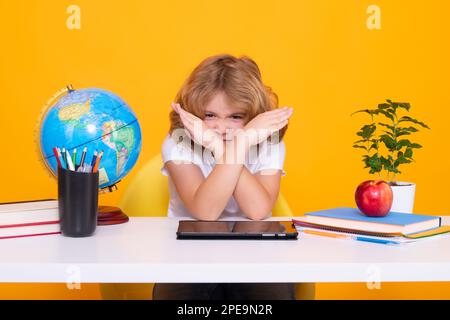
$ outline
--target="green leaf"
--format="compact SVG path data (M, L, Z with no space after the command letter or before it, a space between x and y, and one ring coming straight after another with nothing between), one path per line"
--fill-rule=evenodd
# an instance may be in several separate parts
M402 153L401 156L398 157L394 163L394 168L397 168L400 164L404 164L409 163L412 161L408 159L406 159L403 155Z
M404 135L408 135L414 132L420 131L414 127L398 127L397 130L397 137L403 136Z
M361 131L358 132L357 135L362 137L365 139L369 139L375 131L376 129L376 125L374 124L369 124L371 125L366 125L361 128Z
M414 132L418 132L419 130L414 127L397 127L397 137L403 135L409 135L409 134Z
M394 117L392 113L389 112L384 110L380 110L379 112L384 115L388 118L392 120L393 121L394 121Z
M361 109L363 110L359 110L352 113L351 116L354 114L359 113L366 113L372 116L373 115L374 115L378 114L378 110L374 109L376 110L370 109Z
M410 132L404 131L398 131L396 136L398 137L406 135L410 135Z
M391 137L385 134L384 134L380 136L380 139L390 151L396 150L395 149L396 145L395 140Z
M378 104L378 108L381 109L386 109L390 107L390 105L385 103L381 103L383 104Z
M386 166L387 166L391 165L391 161L383 156L381 156L381 159L380 157L382 165L386 168Z
M378 150L378 144L376 143L374 143L369 147L368 151L372 150L373 149Z
M392 102L389 104L391 104L395 111L396 111L397 108L402 108L407 110L408 112L410 108L410 104L409 103L399 102Z
M397 103L392 101L392 100L387 99L386 101L390 104L394 111L395 114L397 107L398 109L398 105Z
M397 150L400 150L402 147L407 146L409 147L411 144L411 142L407 139L402 139L397 142Z
M392 172L393 170L393 165L385 165L383 166L385 171L386 169L388 172Z
M373 173L380 172L382 169L382 165L381 160L377 154L374 154L374 155L370 157L366 157L365 160L366 167L370 167L371 168L370 172Z
M390 172L392 172L394 168L393 166L394 162L394 160L390 154L388 157L389 158L383 158L382 161L384 169Z
M384 167L384 169L390 172L399 173L401 172L396 169L398 168L394 166L394 163L388 163L390 164L386 164Z
M401 108L403 108L407 110L408 112L410 108L410 103L398 103L398 106Z
M388 131L382 130L382 132L384 132L391 137L394 138L394 137L393 133L392 133Z
M416 128L411 126L409 127L398 127L398 129L403 130L410 132L416 132L420 131Z
M377 123L380 125L388 128L393 132L395 131L395 127L391 125L383 123Z
M412 158L413 154L413 153L412 149L408 147L405 151L405 154L404 154L406 158Z
M367 152L367 147L363 146L355 145L353 145L353 148L358 148L365 149Z
M395 112L395 111L390 104L384 103L380 104L378 104L378 110L379 112L384 111L386 111L392 114L396 113Z
M413 148L422 148L422 145L415 143L413 143L408 147Z
M404 116L400 118L398 122L400 123L403 122L411 122L419 125L425 128L431 129L426 125L426 124L415 119L408 116Z

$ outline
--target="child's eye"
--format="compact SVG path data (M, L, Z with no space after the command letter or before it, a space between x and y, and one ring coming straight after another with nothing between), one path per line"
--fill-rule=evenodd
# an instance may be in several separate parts
M205 118L210 118L214 117L214 115L209 113L206 113L205 116Z
M232 119L236 120L240 120L243 119L243 116L239 115L234 115L233 114Z

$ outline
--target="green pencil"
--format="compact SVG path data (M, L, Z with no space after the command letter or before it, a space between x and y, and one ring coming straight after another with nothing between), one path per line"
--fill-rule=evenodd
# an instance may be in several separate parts
M76 171L77 167L77 160L76 158L77 150L76 147L73 151L73 154L72 158L73 164L75 168Z

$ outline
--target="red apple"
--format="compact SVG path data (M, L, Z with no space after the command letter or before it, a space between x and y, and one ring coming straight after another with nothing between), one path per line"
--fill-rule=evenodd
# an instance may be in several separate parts
M393 193L390 185L386 182L382 180L369 180L361 183L357 188L355 192L355 200L359 210L367 216L372 217L381 217L386 216L389 212L392 206L393 198Z

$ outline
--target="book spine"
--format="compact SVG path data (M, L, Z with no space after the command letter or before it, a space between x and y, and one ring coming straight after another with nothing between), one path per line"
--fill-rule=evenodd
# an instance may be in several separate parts
M34 226L38 226L43 225L60 223L60 221L59 220L55 220L53 221L47 221L31 223L14 224L8 225L1 225L0 228L12 228L19 227Z
M20 201L8 202L4 202L0 203L0 207L2 205L19 204L30 203L35 203L51 201L57 201L57 199L41 199L37 200L30 200Z
M48 235L61 234L61 232L50 232L46 233L30 234L22 235L18 235L10 236L0 237L0 241L2 239L5 239L19 238L26 237L41 236Z
M0 203L0 213L27 211L47 209L58 209L58 204L57 200L52 199L50 200L25 201L19 202Z
M367 235L385 237L403 236L403 234L401 233L397 233L375 232L356 229L346 228L331 226L304 221L300 220L292 219L292 221L296 227L297 226L315 228L332 231L339 232L345 232L357 234L362 235Z
M58 206L54 204L40 204L38 205L33 207L25 206L18 206L20 205L14 206L0 206L0 214L8 214L8 213L12 214L20 212L33 213L38 213L39 211L48 210L58 210Z

